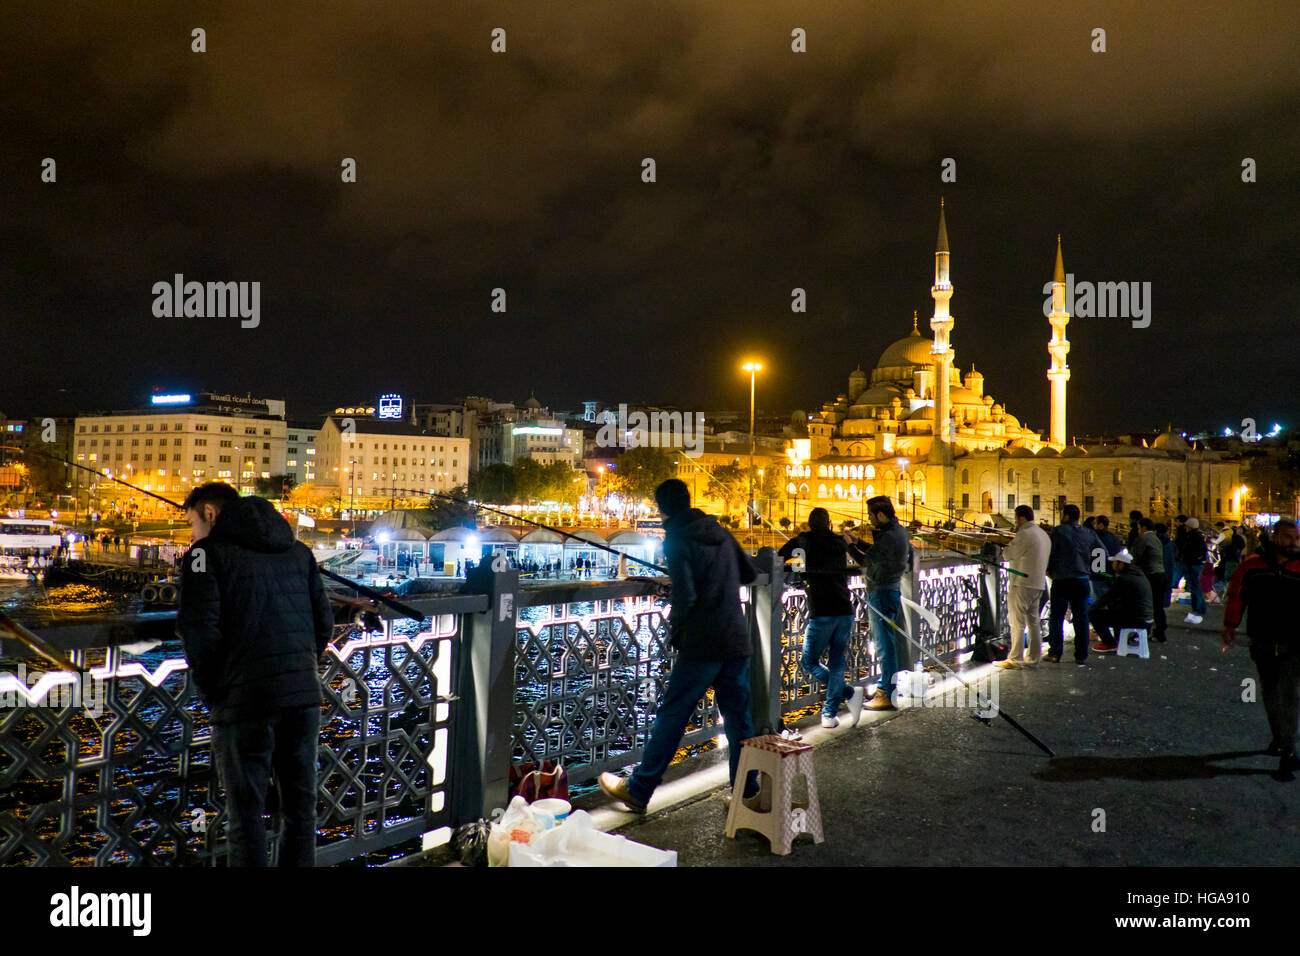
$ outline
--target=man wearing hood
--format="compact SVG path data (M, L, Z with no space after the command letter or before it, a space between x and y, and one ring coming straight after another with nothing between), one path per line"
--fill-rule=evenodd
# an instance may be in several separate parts
M332 634L333 616L313 554L296 540L289 525L266 499L241 496L227 483L208 482L193 489L182 505L192 530L192 544L183 561L178 627L192 676L212 715L214 762L227 795L227 834L231 866L266 866L267 842L263 816L269 779L276 777L284 822L279 861L282 866L314 866L316 838L317 759L321 698L317 664Z
M1271 540L1239 564L1229 584L1225 609L1223 639L1225 645L1232 645L1244 614L1250 642L1250 656L1258 668L1260 691L1272 734L1267 753L1281 757L1278 773L1282 780L1291 780L1300 763L1296 750L1298 729L1300 725L1300 637L1296 623L1296 609L1300 604L1300 544L1295 520L1283 518L1274 523Z
M880 675L874 695L865 705L865 709L880 711L897 709L892 700L898 668L898 659L895 634L901 631L906 641L906 623L901 604L901 578L913 562L913 550L906 532L897 520L892 502L888 496L880 495L867 500L867 509L873 528L873 542L861 555L868 582L867 600L869 607L870 629L875 636Z
M626 779L604 772L599 779L600 789L638 814L643 812L669 766L698 702L711 687L722 718L729 748L730 778L734 786L743 740L754 736L749 704L750 638L739 596L740 585L755 582L757 573L733 536L711 516L691 506L688 486L678 479L668 479L655 490L655 498L661 512L665 532L664 553L672 583L671 608L667 622L672 646L678 653L639 767ZM757 792L756 781L747 781L746 797Z

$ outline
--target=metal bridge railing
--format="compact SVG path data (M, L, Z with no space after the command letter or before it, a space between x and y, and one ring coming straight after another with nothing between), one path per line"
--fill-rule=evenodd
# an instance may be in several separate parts
M380 632L339 628L326 656L319 767L318 862L328 864L379 854L433 832L437 843L455 824L490 814L508 801L512 768L549 759L565 762L573 786L588 785L600 772L638 763L675 653L667 644L664 581L649 579L522 588L517 571L473 570L463 594L405 599L426 616L422 623L385 618ZM174 628L174 612L108 618L40 630L41 635L91 669L73 690L74 674L48 673L33 681L36 663L8 641L0 645L0 865L202 865L222 862L224 819L211 759L211 732L206 709L196 697ZM758 582L741 590L752 638L751 706L757 732L775 732L785 715L816 703L819 693L798 663L807 621L807 600L802 589L787 586L779 556L764 548ZM909 632L933 653L950 658L970 648L983 621L1005 630L1004 578L971 561L924 557L904 576L903 593L939 615L938 634L907 612ZM862 587L854 585L855 621L846 679L862 685L878 675ZM704 743L720 733L716 709L708 698L701 701L682 746ZM914 654L896 637L900 666L910 666ZM141 641L162 641L146 651Z

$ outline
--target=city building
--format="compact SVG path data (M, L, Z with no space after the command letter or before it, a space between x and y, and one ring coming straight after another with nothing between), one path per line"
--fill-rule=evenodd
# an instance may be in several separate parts
M354 406L350 415L337 413L326 417L316 439L316 486L331 490L338 510L380 512L397 507L427 504L429 492L448 492L469 481L469 439L432 435L403 421L368 417Z
M321 426L304 423L288 423L286 429L286 451L285 474L292 479L294 487L317 482L316 463L317 450L316 442Z
M196 394L155 394L148 407L76 416L75 460L108 476L116 476L149 492L179 500L195 485L214 480L229 482L243 494L256 494L259 479L267 481L283 475L286 468L285 401L207 392ZM119 502L128 499L145 506L151 501L114 482L99 480L97 492L101 498ZM96 480L83 473L81 483Z

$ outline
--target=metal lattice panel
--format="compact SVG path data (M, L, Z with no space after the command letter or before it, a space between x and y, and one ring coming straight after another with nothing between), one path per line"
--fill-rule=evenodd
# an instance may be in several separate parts
M668 604L655 597L630 597L622 599L536 607L531 622L521 622L517 629L515 738L513 756L516 763L564 762L571 784L582 785L602 772L637 763L647 740L660 696L677 655L668 644L666 624ZM683 742L684 747L716 736L720 718L709 694L697 704Z
M223 846L224 811L211 761L211 731L206 708L198 701L179 644L171 641L131 662L118 648L89 652L90 682L80 701L57 707L39 682L23 695L22 706L0 708L0 865L199 864L213 862ZM443 614L423 633L359 636L346 629L334 640L325 676L327 704L321 716L319 846L322 862L335 862L414 837L446 822L445 794L450 708L438 695L449 693L456 617Z

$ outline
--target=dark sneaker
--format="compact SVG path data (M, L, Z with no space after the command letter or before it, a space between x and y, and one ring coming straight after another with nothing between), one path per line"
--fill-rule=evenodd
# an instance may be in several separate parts
M606 795L623 803L633 813L646 813L646 804L635 799L629 792L626 780L610 772L604 772L599 776L599 787Z
M1056 664L1060 662L1060 657L1056 655L1045 655L1041 660L1046 663Z

